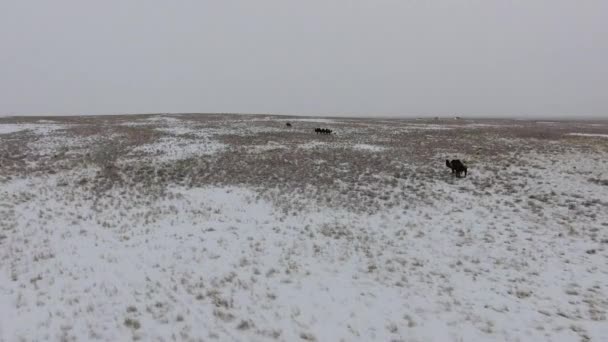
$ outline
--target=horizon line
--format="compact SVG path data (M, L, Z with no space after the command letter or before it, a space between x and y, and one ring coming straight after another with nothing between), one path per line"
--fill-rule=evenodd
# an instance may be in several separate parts
M247 115L258 116L262 115L273 116L302 117L331 118L335 118L380 119L454 119L458 118L463 119L485 119L508 120L523 120L527 121L536 120L608 120L608 113L606 116L598 115L573 114L539 115L522 114L516 115L499 115L463 114L446 115L430 114L389 114L383 113L375 115L371 114L337 113L318 114L302 113L282 113L264 112L260 113L252 112L137 112L91 114L85 113L84 114L46 113L8 114L0 114L0 118L42 117L74 117L85 116L89 117L96 116L126 116L149 115Z

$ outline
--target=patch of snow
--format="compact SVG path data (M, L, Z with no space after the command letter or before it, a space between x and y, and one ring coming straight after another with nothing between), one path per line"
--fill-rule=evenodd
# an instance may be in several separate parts
M332 119L318 118L283 118L268 116L264 117L251 119L247 121L269 121L292 122L308 122L329 123L337 123L342 121Z
M124 122L119 124L120 126L135 127L139 126L143 126L152 125L150 124L152 123L141 120L139 121L134 120L132 121Z
M253 145L249 147L249 150L256 153L261 153L267 151L279 149L286 149L287 147L288 146L275 142L270 141L266 144L262 145Z
M125 122L120 123L119 125L124 126L137 126L160 125L177 125L184 124L185 122L175 117L167 116L154 116L147 118L141 118L132 120Z
M93 136L85 137L77 137L73 136L50 134L52 135L42 135L37 139L27 144L30 150L41 156L48 156L60 152L69 153L84 153L93 145L98 141L98 137ZM105 137L110 139L111 137Z
M36 134L45 135L50 133L56 130L65 128L65 125L57 124L0 124L0 134L7 134L29 130Z
M567 135L574 136L578 136L591 137L595 137L608 138L608 134L599 134L581 133L570 133Z
M446 125L434 124L408 124L402 127L409 129L424 130L448 130L454 128Z
M202 128L198 129L189 127L176 125L171 125L173 126L163 127L157 128L156 130L162 131L162 132L178 136L181 135L191 135L201 137L210 137L217 132L213 130Z
M386 150L386 148L382 146L366 144L357 144L353 145L354 150L355 149L367 151L372 152L381 152L385 150Z
M150 122L159 123L173 124L182 122L181 121L181 120L174 117L160 116L154 116L145 120Z
M467 124L463 126L456 126L456 128L500 128L513 127L517 127L517 125L497 124L490 124L474 123L470 123L472 124Z
M330 146L327 142L319 141L312 141L302 144L300 144L296 147L304 149L312 149L322 147L330 147Z
M152 156L154 160L164 162L186 159L198 156L214 154L225 149L225 145L214 140L201 138L194 140L183 139L172 137L162 137L156 142L139 146L133 149L132 153L143 153L147 155Z
M316 118L291 118L289 119L280 119L281 121L294 122L307 122L326 123L340 123L341 121L336 120L332 119ZM275 119L277 118L273 119L271 120L277 120Z

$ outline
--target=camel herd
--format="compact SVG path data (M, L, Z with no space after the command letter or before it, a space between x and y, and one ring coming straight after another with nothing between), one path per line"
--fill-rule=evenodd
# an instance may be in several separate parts
M331 134L333 131L331 129L321 128L315 128L315 132L318 134Z
M467 175L467 167L464 163L457 159L452 160L446 160L446 166L451 169L453 175L458 177L462 177L463 172L465 178ZM325 128L315 128L314 130L316 134L332 134L333 130ZM292 127L291 123L287 122L286 125L288 127Z
M333 132L333 130L325 128L316 128L314 129L315 133L320 134L332 134ZM289 122L287 122L286 125L287 127L291 128L292 126L293 125Z

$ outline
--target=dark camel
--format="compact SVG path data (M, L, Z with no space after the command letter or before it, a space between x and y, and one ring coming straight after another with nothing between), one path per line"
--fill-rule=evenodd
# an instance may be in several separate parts
M457 177L461 177L463 172L465 177L466 177L467 173L467 168L460 160L456 159L457 160L451 160L453 161L446 160L446 166L451 169L453 174L456 174Z

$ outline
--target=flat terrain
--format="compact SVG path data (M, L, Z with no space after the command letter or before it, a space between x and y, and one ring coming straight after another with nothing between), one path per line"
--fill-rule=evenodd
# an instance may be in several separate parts
M0 118L0 341L40 340L267 341L608 341L608 121L589 122L429 119L425 120L309 118L298 117L182 114L122 116ZM457 158L466 161L470 173L465 179L453 177L444 160ZM315 127L334 129L335 135L314 134Z

